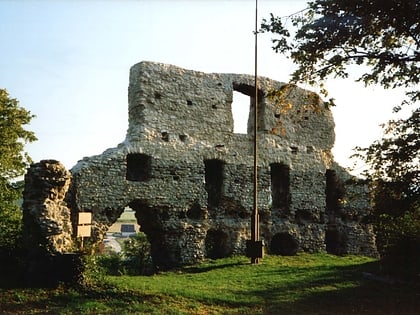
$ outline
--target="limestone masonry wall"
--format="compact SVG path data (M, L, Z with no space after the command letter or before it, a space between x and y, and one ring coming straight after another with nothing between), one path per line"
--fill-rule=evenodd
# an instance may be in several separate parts
M142 62L131 67L129 89L129 125L125 141L99 155L85 158L72 168L72 182L66 200L73 213L88 211L93 213L93 237L99 241L128 205L135 211L139 224L151 243L154 262L163 268L200 261L205 256L216 258L244 252L246 240L250 238L250 228L253 199L253 114L255 107L253 75L202 73L160 63ZM331 150L334 143L334 122L330 110L310 92L265 78L259 78L258 131L259 154L258 169L260 231L270 253L291 254L297 251L327 251L338 254L355 253L376 256L375 241L371 226L365 222L370 210L367 187L352 177L333 161ZM233 129L232 104L234 90L249 96L249 111L248 134L234 134ZM280 97L272 97L274 91L281 91Z
M29 250L34 254L39 254L48 253L52 255L65 253L72 250L73 242L73 233L71 217L71 211L64 200L71 181L71 175L60 162L53 160L44 160L40 162L33 164L25 176L25 188L23 194L23 224L25 244Z

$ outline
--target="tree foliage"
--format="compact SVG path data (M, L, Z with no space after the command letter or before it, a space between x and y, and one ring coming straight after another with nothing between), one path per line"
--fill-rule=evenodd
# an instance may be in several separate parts
M416 104L420 99L418 87L420 76L419 62L420 30L420 2L416 0L313 0L308 3L308 7L290 16L278 17L271 14L270 19L264 19L261 26L261 31L278 35L272 41L274 50L291 58L298 67L292 74L291 83L303 82L319 86L322 94L327 95L322 82L329 78L348 78L350 72L358 72L357 81L362 82L366 85L376 84L388 89L403 88L407 97L394 107L396 111L406 104ZM374 220L377 236L378 249L390 266L418 273L420 242L420 155L420 109L415 105L412 114L408 119L393 120L384 126L384 137L365 148L358 148L356 156L364 161L369 168L365 174L372 185L372 196L374 211Z
M409 118L390 121L383 126L384 132L382 139L376 141L367 148L356 148L357 152L354 157L362 159L369 167L364 174L372 184L372 193L378 248L381 253L385 255L396 247L401 247L401 241L408 241L420 244L420 109L416 109Z
M277 52L288 55L298 66L292 75L292 82L304 82L315 85L329 77L348 78L350 69L354 69L353 65L363 65L366 72L361 74L357 80L368 84L379 84L385 88L405 88L408 97L402 103L413 103L419 100L420 94L416 87L420 79L419 72L420 19L420 2L416 0L368 0L364 1L344 0L317 0L309 2L307 8L290 16L280 17L272 15L269 19L264 19L261 26L261 31L276 34L276 38L272 39L273 49ZM327 94L320 83L321 92Z
M21 107L16 99L10 98L8 92L4 89L0 89L0 187L0 246L7 247L12 246L15 241L17 233L20 227L21 215L18 202L21 196L23 186L21 182L13 181L18 177L23 175L30 162L30 158L24 150L24 144L36 140L34 133L24 129L24 125L28 124L34 116L28 111Z
M395 195L395 199L399 199L403 198L410 201L410 203L415 201L420 192L420 170L419 166L420 160L420 110L418 107L409 118L405 119L392 120L383 125L384 133L382 139L376 141L367 148L356 148L360 155L371 168L365 171L365 175L375 182L380 181L393 182L395 186L393 189Z

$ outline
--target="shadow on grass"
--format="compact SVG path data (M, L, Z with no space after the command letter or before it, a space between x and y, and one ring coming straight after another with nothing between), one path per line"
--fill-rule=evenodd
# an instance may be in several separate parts
M339 314L396 314L400 315L420 314L420 288L418 284L391 284L364 278L363 273L374 273L379 269L378 262L373 262L341 266L334 264L325 264L321 261L315 265L281 265L282 260L273 260L265 265L248 268L246 263L236 260L230 260L216 263L208 262L200 266L185 267L180 270L184 275L175 274L151 280L162 281L165 285L154 290L147 290L142 285L130 287L129 282L113 286L109 284L82 290L60 287L54 290L42 289L0 290L0 314L23 314L29 312L47 314L67 313L96 314L132 313L139 314L197 314L201 312L190 311L192 306L211 314ZM168 281L180 281L181 291L173 290L174 283ZM139 282L147 278L139 277L133 279ZM196 293L195 286L204 291ZM215 269L215 273L205 274ZM189 286L191 290L182 290ZM200 286L204 282L208 286Z
M112 313L114 309L127 310L129 305L133 305L133 302L138 305L144 303L159 305L161 302L161 297L144 294L137 291L117 289L106 287L98 287L85 290L76 290L69 288L58 288L54 290L47 288L29 289L25 289L10 291L0 289L0 308L1 314L24 314L28 313L35 314L57 314L64 311L74 313L87 313L91 314ZM33 294L33 299L28 298Z
M290 282L286 282L280 286L274 286L261 290L248 291L249 296L259 296L264 302L263 314L364 314L388 314L403 315L420 314L420 284L387 283L365 278L364 273L378 270L378 261L359 265L332 268L320 266L308 268L289 268L272 272L272 277L287 277L290 273L298 277Z
M184 273L188 273L195 274L209 272L215 270L244 265L244 263L240 262L232 262L234 263L218 264L201 266L197 265L198 266L189 266L182 268L182 272Z

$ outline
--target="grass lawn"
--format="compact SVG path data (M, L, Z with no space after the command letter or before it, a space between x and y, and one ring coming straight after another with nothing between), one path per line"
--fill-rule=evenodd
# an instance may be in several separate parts
M0 314L399 314L420 314L420 294L418 284L386 283L368 279L363 276L363 272L375 272L378 263L370 258L355 256L340 257L324 254L300 254L292 257L266 256L259 265L251 265L246 257L241 256L217 260L210 260L198 265L191 266L168 272L164 272L151 276L136 276L106 277L106 284L98 288L82 291L67 288L47 289L0 289Z

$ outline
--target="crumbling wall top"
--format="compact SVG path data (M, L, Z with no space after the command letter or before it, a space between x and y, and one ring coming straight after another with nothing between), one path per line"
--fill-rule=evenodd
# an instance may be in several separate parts
M133 66L130 71L129 96L129 126L127 134L127 141L133 142L145 140L184 141L189 138L211 142L215 145L233 138L237 141L242 137L233 133L232 101L234 90L250 97L249 108L245 109L249 111L248 136L252 136L253 124L253 112L255 108L254 90L254 76L242 74L205 73L197 71L189 70L170 65L150 62L142 62ZM295 144L316 147L322 150L330 150L334 143L334 123L332 115L329 109L325 107L321 101L317 105L312 102L308 96L314 93L295 87L288 90L281 101L277 98L270 97L273 91L280 90L287 85L261 76L258 86L260 92L258 105L259 121L259 133L272 139L275 143Z

